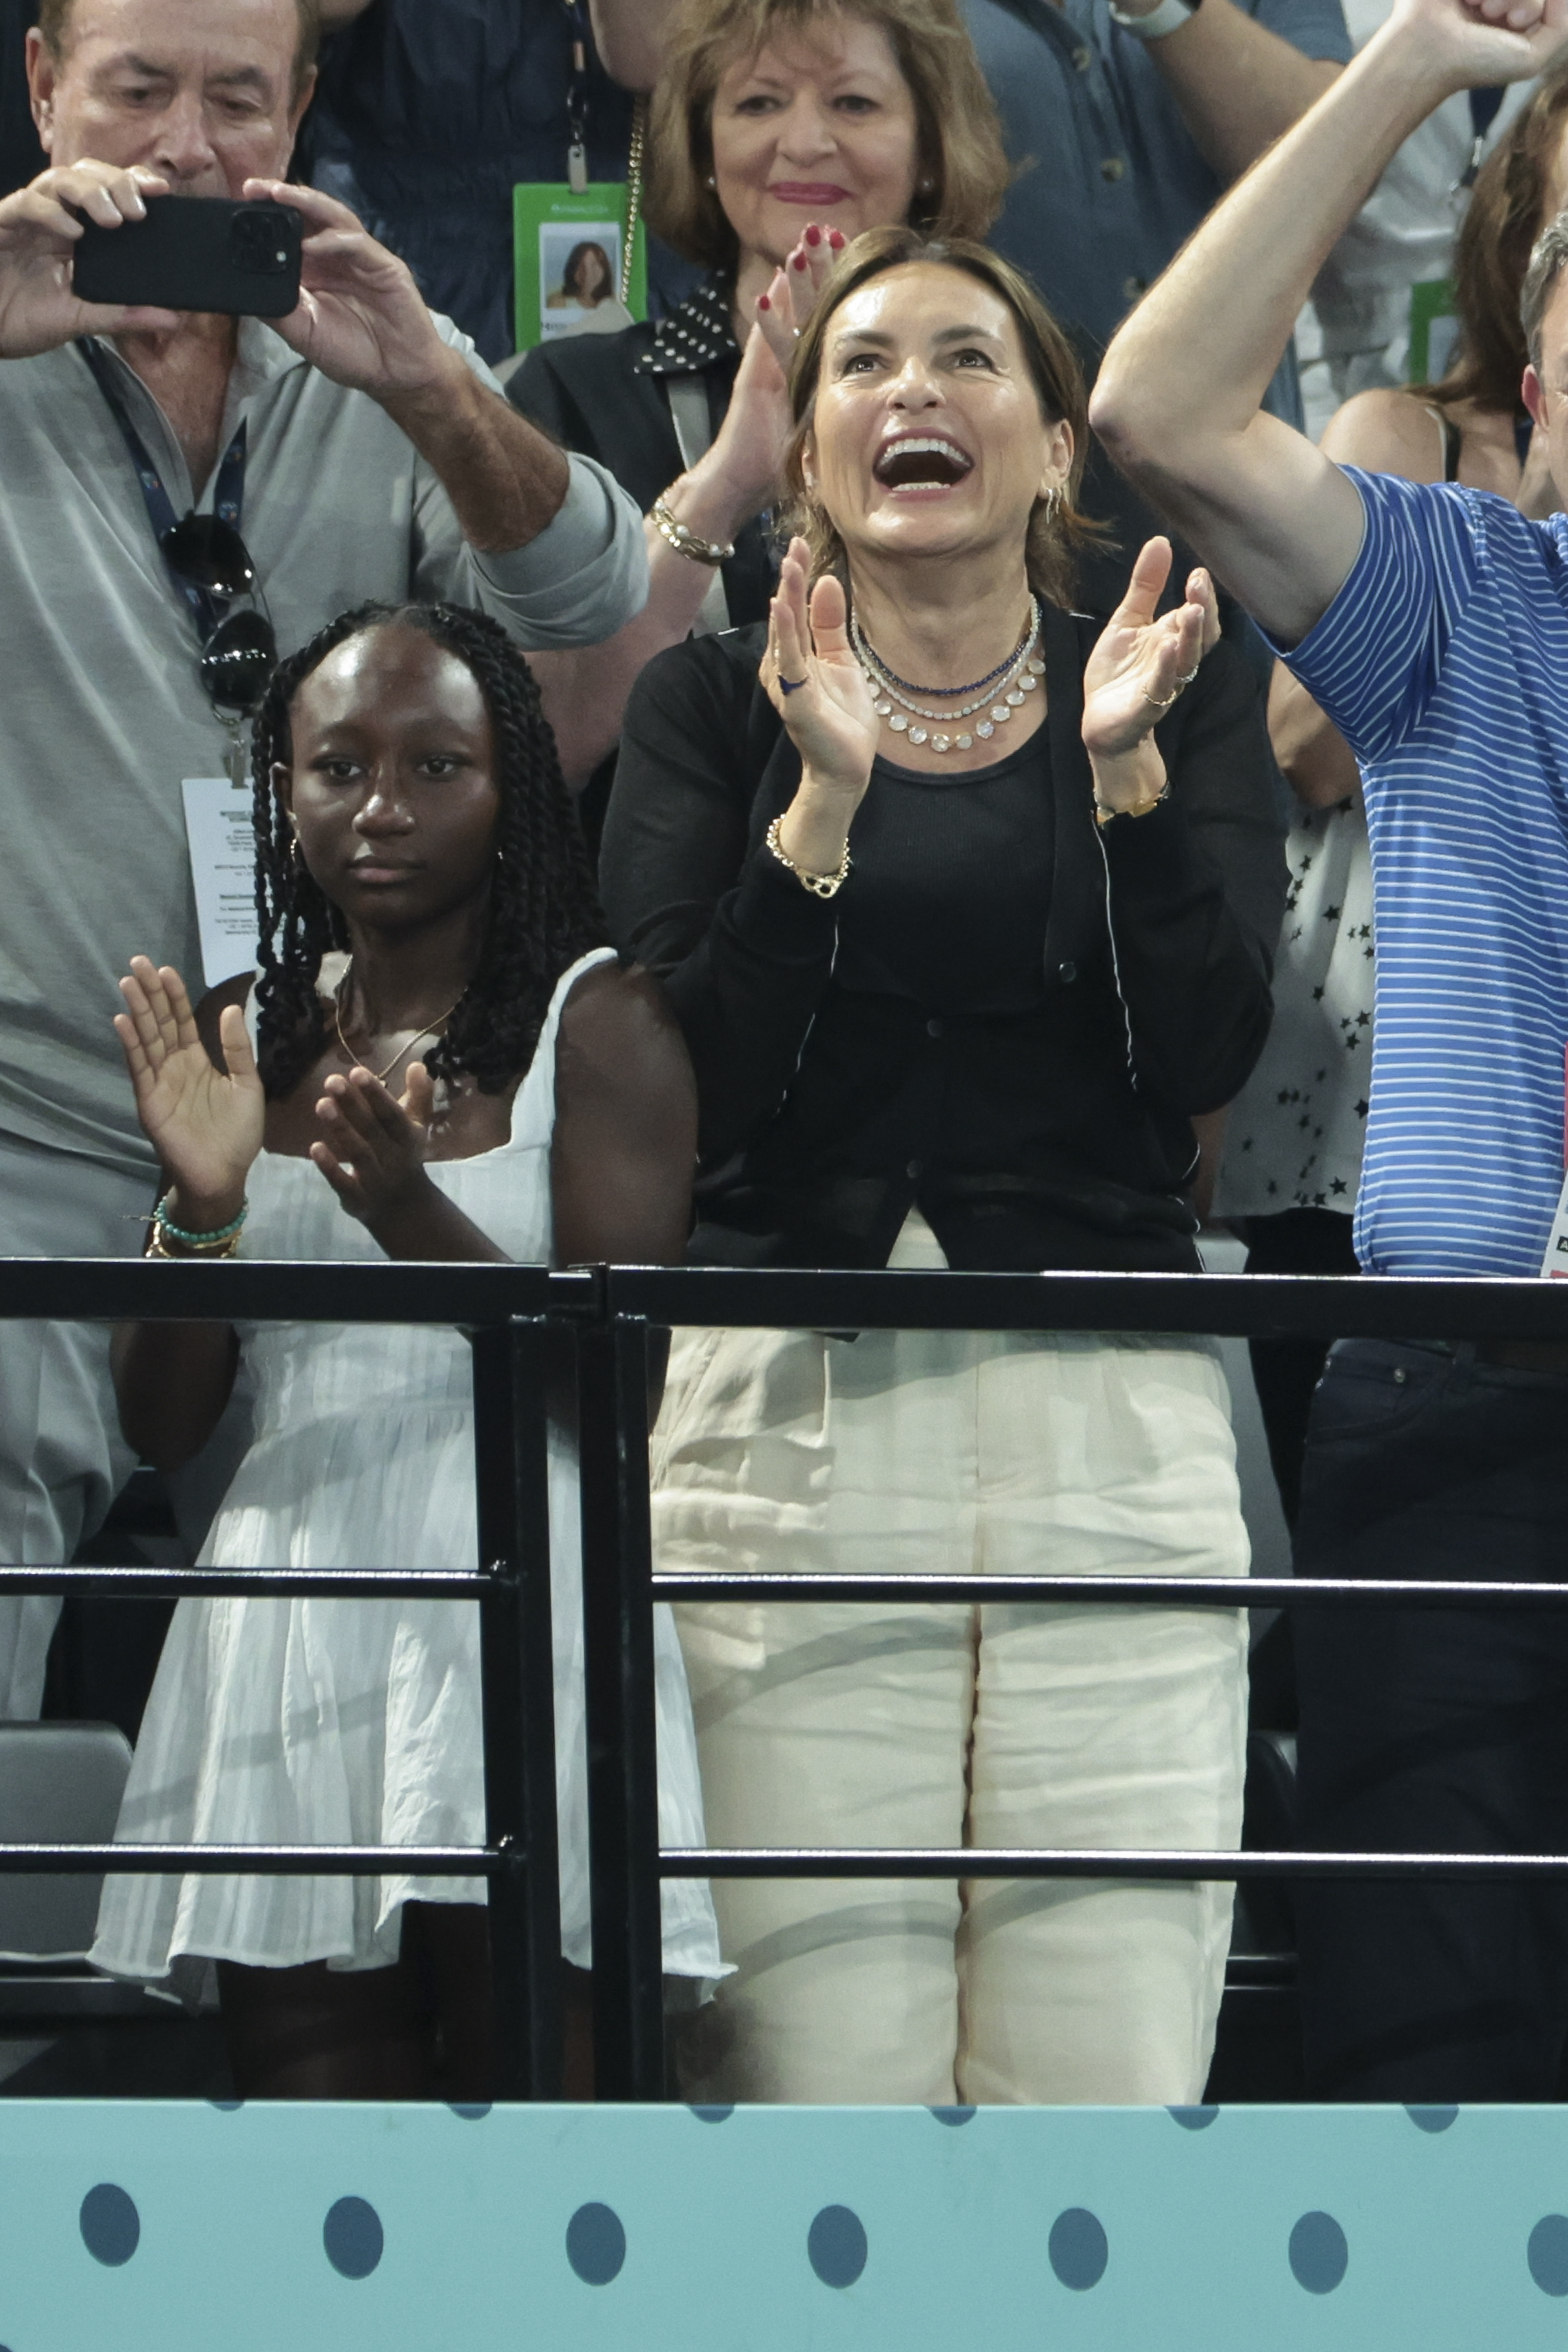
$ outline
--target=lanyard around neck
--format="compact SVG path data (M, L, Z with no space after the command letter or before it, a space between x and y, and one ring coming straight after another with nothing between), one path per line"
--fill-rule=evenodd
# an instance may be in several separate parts
M78 346L119 426L138 477L153 535L160 546L180 520L155 465L131 417L108 354L93 338L81 338ZM246 424L242 420L222 459L215 486L214 514L238 531L243 517L246 450ZM170 575L188 604L201 641L205 643L225 611L227 603L172 572Z

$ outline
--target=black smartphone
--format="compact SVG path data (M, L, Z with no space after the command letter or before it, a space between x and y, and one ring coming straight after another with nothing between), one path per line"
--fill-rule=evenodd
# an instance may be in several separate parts
M82 300L101 304L272 318L286 316L298 305L303 222L298 211L277 203L153 195L147 199L146 218L110 229L89 221L74 252L73 289Z

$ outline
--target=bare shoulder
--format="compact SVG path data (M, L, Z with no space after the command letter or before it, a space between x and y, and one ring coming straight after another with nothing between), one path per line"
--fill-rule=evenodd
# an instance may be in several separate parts
M1396 475L1414 482L1437 482L1444 478L1444 439L1438 411L1427 401L1408 392L1391 388L1374 388L1353 396L1336 413L1323 432L1320 446L1334 462Z
M616 1085L639 1100L675 1081L690 1087L690 1068L684 1039L664 988L653 973L638 964L626 968L608 962L591 969L574 986L562 1012L557 1050L557 1083L563 1087Z
M231 1005L243 1011L247 1004L254 983L254 973L242 972L209 992L195 1008L194 1017L201 1038L214 1066L222 1069L225 1067L220 1039L220 1024L223 1012Z

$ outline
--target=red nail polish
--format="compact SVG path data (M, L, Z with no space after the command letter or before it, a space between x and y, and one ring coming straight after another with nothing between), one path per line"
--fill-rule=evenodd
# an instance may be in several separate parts
M764 310L769 310L771 307L768 296L765 292L758 297L758 309Z
M842 250L846 241L842 234L835 228L831 234L830 244L834 250Z
M814 225L810 225L807 228L805 234L805 239L808 244L814 247L821 243L821 233L819 227Z
M796 254L792 258L792 266L798 270L803 271L807 266L805 255Z

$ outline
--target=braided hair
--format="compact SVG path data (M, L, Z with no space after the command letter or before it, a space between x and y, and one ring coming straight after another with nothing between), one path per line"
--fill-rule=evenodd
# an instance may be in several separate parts
M323 956L350 945L346 924L302 860L272 769L292 762L291 709L302 684L338 646L367 630L393 625L419 631L464 662L481 688L493 724L499 809L490 911L476 969L439 1040L423 1058L433 1077L468 1075L482 1093L499 1093L528 1066L556 982L573 961L607 940L588 852L534 677L499 625L476 611L455 605L365 604L340 615L277 668L256 716L253 737L253 805L256 849L258 1062L268 1098L287 1098L325 1047L326 1017L317 986Z

